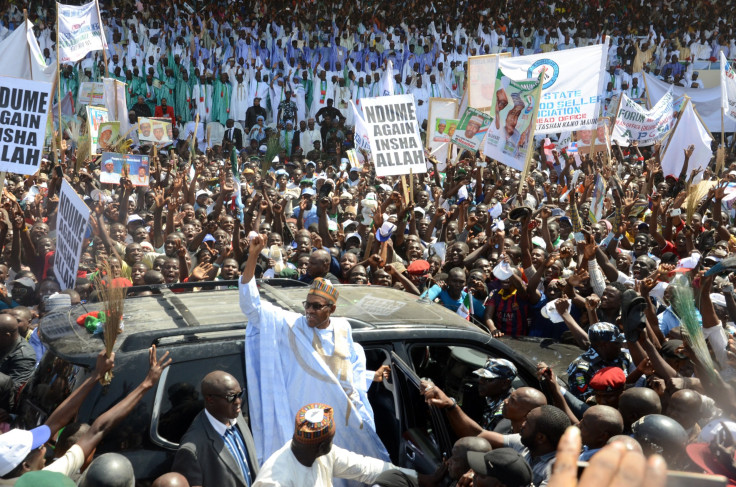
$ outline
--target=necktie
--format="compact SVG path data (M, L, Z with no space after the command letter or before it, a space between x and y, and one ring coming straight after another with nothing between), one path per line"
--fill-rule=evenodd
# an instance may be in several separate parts
M239 434L235 431L235 427L231 427L226 430L225 435L223 435L223 439L228 449L238 464L246 480L246 485L250 486L252 482L251 479L251 475L245 451L245 446Z

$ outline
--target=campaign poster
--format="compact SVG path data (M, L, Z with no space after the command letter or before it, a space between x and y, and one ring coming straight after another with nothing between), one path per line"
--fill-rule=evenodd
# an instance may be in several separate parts
M494 106L494 116L487 136L483 152L485 156L490 157L514 169L521 171L525 168L527 157L533 149L532 143L535 127L535 120L540 101L541 79L532 79L514 80L505 75L505 72L499 69L496 81L496 88Z
M113 146L118 140L120 136L120 122L112 121L100 123L98 134L98 143L99 151L105 153L103 152L111 151Z
M85 236L90 215L90 209L79 196L71 185L64 179L62 183L59 199L56 226L56 247L54 257L54 274L58 281L62 290L73 289L75 285L83 241Z
M91 154L100 154L101 152L98 145L99 130L102 123L109 121L107 109L99 107L87 106L86 110L87 112L88 132L91 137Z
M170 144L172 141L172 130L171 123L160 119L142 117L138 119L138 138L141 143L151 144L155 144L160 146Z
M452 143L466 150L474 152L478 151L491 124L491 117L488 115L472 107L468 107L459 120L451 138Z

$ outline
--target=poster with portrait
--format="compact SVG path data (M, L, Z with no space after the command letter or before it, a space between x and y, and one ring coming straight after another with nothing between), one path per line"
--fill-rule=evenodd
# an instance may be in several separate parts
M102 155L100 171L100 183L119 185L121 177L128 177L134 186L148 186L150 173L149 168L149 157L142 155L124 154L105 152Z
M111 151L114 144L116 143L120 136L120 122L114 121L108 121L100 124L98 132L98 143L99 151L104 153Z
M100 182L104 184L120 184L120 179L125 167L125 155L117 153L103 152L100 165Z
M496 88L494 104L494 117L487 135L483 152L485 156L493 158L506 165L520 171L524 170L529 152L534 149L530 142L533 138L541 90L541 80L537 78L514 80L506 76L499 68L496 80Z
M446 167L446 161L448 157L450 145L450 140L457 125L457 114L458 100L453 98L429 98L428 123L428 131L425 143L425 147L439 161L438 170L444 171Z
M143 117L138 119L138 137L141 144L155 144L161 146L171 144L173 136L171 122L166 119L147 118Z
M91 154L100 154L101 152L98 146L98 137L101 124L109 121L108 117L108 113L105 108L92 106L87 106L86 109L87 115L88 129L91 139Z
M491 123L491 117L488 115L472 107L468 107L459 120L451 138L452 143L466 150L474 152L479 149L488 130Z

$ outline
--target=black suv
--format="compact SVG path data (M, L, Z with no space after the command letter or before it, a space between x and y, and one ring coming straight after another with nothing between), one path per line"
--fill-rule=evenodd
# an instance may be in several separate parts
M534 364L541 359L561 370L581 352L578 348L548 341L493 339L488 333L441 306L389 287L342 285L336 314L351 321L354 339L363 346L370 371L384 364L392 364L391 381L372 384L368 395L374 411L378 433L395 464L431 473L455 440L443 414L429 409L417 389L418 378L428 378L457 399L470 416L483 410L473 370L483 366L488 357L506 358L516 364L519 372L514 387L527 385L539 388ZM181 293L177 285L159 288L155 296L128 298L125 303L124 332L117 339L115 375L109 387L96 386L83 405L78 420L89 423L131 391L147 375L148 349L152 344L172 354L173 364L165 370L155 391L146 395L138 406L102 443L97 452L116 451L130 458L139 479L152 479L168 470L180 440L196 414L204 408L198 382L211 370L225 370L240 380L245 388L244 330L247 322L238 305L237 282L217 281L218 290ZM39 327L48 350L35 374L21 392L21 424L28 428L38 425L88 376L103 345L101 337L90 334L75 322L79 315L101 308L97 305L83 305L44 317ZM307 289L295 281L270 280L258 282L262 298L286 309L302 312ZM247 401L243 401L243 415L248 418Z

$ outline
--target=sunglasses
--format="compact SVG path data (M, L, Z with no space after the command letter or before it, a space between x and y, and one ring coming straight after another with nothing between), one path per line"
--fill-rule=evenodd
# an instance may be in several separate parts
M331 305L327 304L320 304L320 303L304 301L303 303L302 303L306 311L307 310L311 308L315 310L315 311L319 311Z
M243 399L243 398L245 394L245 390L244 389L237 393L233 393L225 395L214 394L210 394L210 396L220 397L225 399L228 403L234 403L236 399Z

